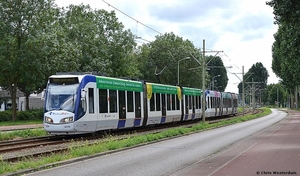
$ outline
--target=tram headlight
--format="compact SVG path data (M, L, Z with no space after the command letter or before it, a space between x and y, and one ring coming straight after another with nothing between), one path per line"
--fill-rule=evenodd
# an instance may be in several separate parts
M73 117L67 117L62 119L61 118L60 123L68 123L73 122Z
M49 117L45 116L45 122L49 123L53 123L53 119Z

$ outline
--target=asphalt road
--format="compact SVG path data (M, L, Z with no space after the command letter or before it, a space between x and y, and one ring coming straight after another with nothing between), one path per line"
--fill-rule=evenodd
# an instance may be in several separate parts
M206 131L172 139L157 143L147 145L95 158L89 159L74 163L34 173L27 175L60 176L64 176L68 175L77 176L87 175L92 176L119 176L129 176L166 175L180 175L181 171L188 167L222 151L238 142L242 143L243 139L263 130L267 129L286 117L287 117L287 113L272 109L273 113L267 116L257 119L241 123Z

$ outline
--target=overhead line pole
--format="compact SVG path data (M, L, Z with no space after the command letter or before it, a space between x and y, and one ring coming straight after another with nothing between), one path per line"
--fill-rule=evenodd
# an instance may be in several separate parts
M205 57L205 40L203 40L203 52L202 67L202 121L205 122L205 117L206 119L205 114L206 107L205 104L206 106L205 97L205 64L206 66Z
M205 93L205 72L206 68L204 67L206 67L205 54L206 53L205 48L205 41L203 38L203 53L202 68L202 95L203 93L202 98L202 121L205 122L205 117L206 119L205 114L206 107L205 104L206 106ZM219 52L224 52L222 51L206 51L209 52L217 52L216 56Z
M252 89L251 87L252 94L251 92L252 96L252 107L254 111L255 107L255 84L261 84L261 82L254 82L252 77L252 82L245 82L248 84L252 84Z
M242 107L243 115L244 117L244 113L245 99L245 89L244 84L245 86L244 71L244 66L242 66L242 73L232 73L241 81L242 81L242 103ZM242 74L242 80L239 78L236 74ZM249 77L246 79L247 80Z
M206 106L205 95L205 72L206 68L205 70L206 65L205 58L205 53L208 52L215 52L219 53L220 52L224 52L222 51L205 51L205 40L203 40L203 47L202 58L203 56L202 61L202 63L198 62L200 61L198 60L190 53L190 54L195 61L202 67L202 108L201 106L202 112L202 121L205 122L205 112L206 108L205 104Z

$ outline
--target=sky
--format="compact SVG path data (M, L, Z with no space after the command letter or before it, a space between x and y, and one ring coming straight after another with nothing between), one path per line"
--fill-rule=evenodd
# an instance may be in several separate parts
M272 45L274 41L273 35L277 32L278 26L274 24L274 19L273 10L270 6L266 5L266 1L262 0L171 0L56 0L57 6L67 6L71 4L78 5L82 3L86 5L89 4L92 9L103 9L109 11L115 10L119 22L122 22L126 29L130 29L135 35L141 38L137 40L137 44L155 40L155 36L172 32L176 35L190 41L198 48L203 48L203 40L205 40L205 47L206 55L219 55L227 69L228 81L228 85L224 91L238 93L238 85L242 79L242 69L244 66L244 73L248 72L251 67L258 62L262 63L269 73L268 84L274 84L278 83L279 79L273 72L271 68L272 62Z

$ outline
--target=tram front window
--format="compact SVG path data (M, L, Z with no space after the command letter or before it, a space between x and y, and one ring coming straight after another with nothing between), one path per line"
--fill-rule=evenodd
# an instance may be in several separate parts
M55 110L64 110L72 112L74 112L75 107L76 93L78 85L78 84L65 85L49 84L48 87L46 101L46 111Z

